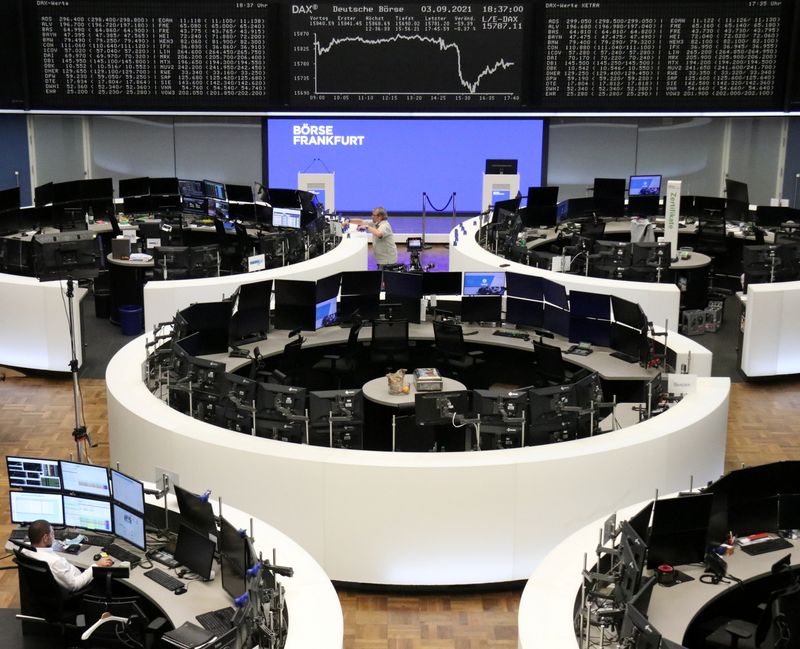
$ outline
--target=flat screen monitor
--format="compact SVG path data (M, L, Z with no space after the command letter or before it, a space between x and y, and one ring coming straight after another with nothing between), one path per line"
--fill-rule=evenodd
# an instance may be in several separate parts
M202 578L206 580L210 579L216 543L203 534L196 531L180 522L178 536L175 548L174 557L177 562Z
M713 495L709 494L698 494L666 499L659 499L654 503L652 526L648 544L649 549L647 565L651 569L663 564L676 566L703 561L706 545Z
M89 179L81 181L80 187L82 200L102 199L113 198L113 180L110 178L101 178L99 179Z
M338 307L338 317L341 322L352 322L355 317L364 320L374 319L378 317L380 312L380 302L378 294L372 295L345 295L343 294L340 299Z
M415 394L415 416L417 425L435 425L452 424L454 415L459 414L463 415L470 412L470 393L466 391L450 391L452 392L420 393Z
M236 598L243 594L246 590L245 574L247 569L247 544L244 534L223 517L220 522L219 549L221 577L223 588L231 598Z
M476 389L473 394L472 412L479 414L483 417L506 420L518 420L523 418L527 410L528 404L528 393L524 390L499 391Z
M411 299L421 299L423 296L423 273L415 273L388 271L383 271L383 279L387 300L391 301L392 298Z
M572 290L569 294L570 313L574 316L606 320L610 320L611 307L610 306L610 299L608 295Z
M634 649L659 649L661 642L661 635L648 621L647 617L632 604L626 605L620 633L620 639L627 642L626 646L632 647Z
M300 387L269 383L259 383L256 400L257 417L276 421L285 420L291 416L300 416L305 415L306 389Z
M462 284L462 273L455 271L447 271L443 272L426 272L422 274L423 295L460 295Z
M58 460L12 456L6 456L6 463L9 482L9 487L18 489L55 490L60 491L62 486Z
M162 177L160 178L150 178L150 195L155 196L176 196L180 195L180 191L178 178L170 177Z
M150 194L150 177L138 177L140 178L120 179L118 187L118 193L120 198L147 196Z
M651 501L629 519L628 522L633 530L647 543L649 536L650 521L654 503Z
M282 188L269 188L269 203L274 207L279 207L300 208L301 206L298 190Z
M497 322L501 320L502 314L502 297L499 295L474 295L470 296L464 296L461 301L461 315L462 321L478 323L485 322Z
M341 295L364 295L366 296L377 295L381 292L382 276L382 272L378 270L373 271L346 271L341 273ZM459 288L457 293L460 293L461 288L459 283Z
M105 500L63 495L65 526L75 527L111 533L113 529L111 513L111 504L109 500Z
M755 223L764 228L777 227L788 221L794 221L796 222L800 220L800 210L794 208L784 207L763 206L759 205L756 209L755 218Z
M543 314L543 328L553 333L566 338L570 335L570 315L568 311L545 302Z
M545 207L556 206L558 202L558 197L559 187L554 186L550 187L529 187L527 191L527 207Z
M647 339L645 335L639 331L618 323L614 322L611 326L609 346L613 349L633 357L641 361L646 356L646 349Z
M339 293L340 285L340 274L337 273L326 277L321 278L316 281L315 294L317 303L337 297Z
M35 206L40 207L50 204L54 202L54 183L50 182L45 184L35 187L34 192L34 202Z
M522 273L506 272L506 291L508 296L543 301L543 291L542 278L535 276Z
M778 506L778 521L779 529L800 529L800 494L780 494Z
M315 319L315 330L317 330L327 326L334 326L337 322L337 298L334 297L316 304Z
M636 242L632 244L632 265L636 267L660 267L663 269L669 268L671 261L671 242L667 241L661 242Z
M725 184L726 196L727 200L742 203L749 206L748 184L728 178L725 178Z
M203 180L203 192L205 197L222 201L227 200L227 197L224 184L219 182L207 180Z
M212 506L208 499L199 496L177 485L173 486L177 501L181 523L193 529L202 534L207 538L217 538L217 530Z
M273 227L284 228L299 229L301 226L301 209L296 208L273 207L272 223Z
M309 392L309 417L312 424L327 424L329 417L342 418L354 421L363 421L363 396L361 390L351 389L344 390L318 391Z
M97 273L97 255L98 247L94 233L84 232L62 232L58 234L39 234L34 237L33 257L36 274L41 280L60 279L70 275L74 278L92 276Z
M629 183L629 197L642 196L660 196L662 175L637 175L635 176L630 176Z
M113 502L113 512L114 534L125 541L142 550L146 550L145 522L143 516L127 509Z
M254 200L252 187L247 185L225 184L225 191L227 196L227 200L233 202L252 203Z
M657 195L642 195L638 196L630 196L626 211L628 215L635 216L651 216L659 214L660 208L660 197Z
M518 166L518 160L514 159L487 159L485 163L485 174L500 174L504 175L509 174L517 174Z
M506 297L506 309L504 321L510 324L537 328L543 326L544 311L542 302L537 301L511 297Z
M638 330L644 330L647 324L647 319L639 304L611 295L611 302L614 319L617 322Z
M625 178L594 178L593 189L594 199L601 198L622 199L624 202L625 188Z
M736 500L735 506L728 506L728 526L735 536L745 536L765 532L776 532L779 528L779 498L776 494L771 496Z
M263 281L243 284L237 290L232 298L231 317L229 327L229 343L252 342L266 338L269 330L269 321L270 303L273 283L272 279Z
M53 185L53 204L61 204L80 201L81 197L81 181L77 180L70 181L55 183Z
M113 500L136 512L144 514L144 488L143 483L122 473L112 469L111 472L111 477Z
M104 467L60 460L60 468L64 492L72 492L109 498L111 494L108 476L108 469Z
M566 289L562 284L546 279L541 279L544 300L550 304L565 310L569 308Z
M21 201L20 196L20 187L14 187L12 188L0 191L0 212L2 212L19 209Z
M590 318L578 317L570 314L569 319L569 332L568 337L570 342L576 343L580 343L584 342L603 347L609 347L611 342L611 324L609 321Z
M483 296L499 296L503 294L505 290L505 272L501 271L489 271L485 272L464 272L463 277L463 295L468 296L480 295Z
M311 281L276 279L274 283L275 297L275 303L276 307L284 305L303 306L313 306L316 302L317 296L316 283Z
M199 333L199 345L192 355L196 356L228 352L228 332L233 304L225 299L218 302L199 302L183 309L180 313L187 325L186 333Z
M64 507L61 493L47 493L19 492L11 491L10 496L10 512L11 522L17 524L28 524L41 519L48 521L51 525L64 526Z

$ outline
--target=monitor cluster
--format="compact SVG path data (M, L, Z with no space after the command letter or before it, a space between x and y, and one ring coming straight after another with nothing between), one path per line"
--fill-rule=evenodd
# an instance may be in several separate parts
M744 246L742 253L742 270L744 278L743 285L744 291L749 284L794 281L800 277L800 257L798 244L794 243L790 244L776 244Z
M645 649L671 648L675 645L666 641L647 619L648 606L653 587L657 580L668 585L690 579L677 568L690 564L704 564L706 573L700 580L716 583L725 576L726 563L718 553L735 540L741 551L758 555L757 541L751 549L746 538L752 535L763 536L762 542L775 544L771 551L792 546L779 537L779 532L800 529L800 484L797 480L798 462L780 462L774 464L742 469L731 472L698 492L691 491L672 498L660 498L646 504L641 510L617 527L615 515L609 518L602 532L602 541L597 550L597 564L592 570L584 572L587 588L582 605L586 611L583 633L598 633L597 626L616 629L618 640L628 646ZM785 557L775 565L786 563Z
M55 526L84 529L116 536L143 550L146 549L144 513L144 492L142 483L118 471L104 467L60 460L7 456L6 461L10 489L11 519L14 524L27 524L43 518Z

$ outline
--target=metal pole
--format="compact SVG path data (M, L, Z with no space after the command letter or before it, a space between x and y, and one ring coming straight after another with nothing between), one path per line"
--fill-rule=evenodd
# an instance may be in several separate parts
M426 220L427 216L426 209L426 200L427 194L423 190L422 195L422 238L423 248L426 244Z

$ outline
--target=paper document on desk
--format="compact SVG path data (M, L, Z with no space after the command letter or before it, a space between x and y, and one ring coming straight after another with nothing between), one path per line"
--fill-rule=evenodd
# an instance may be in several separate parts
M148 262L153 260L153 256L145 253L131 253L129 256L129 260L133 262Z

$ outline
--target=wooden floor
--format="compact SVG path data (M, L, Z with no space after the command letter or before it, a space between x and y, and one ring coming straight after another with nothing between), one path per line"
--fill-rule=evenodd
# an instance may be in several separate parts
M339 593L344 613L346 649L470 649L517 647L517 612L521 591L457 595L382 595L343 591ZM736 384L732 386L726 469L784 459L800 459L800 382L780 382L765 385ZM13 378L0 383L0 443L3 456L10 454L68 458L75 448L72 438L74 424L71 381L39 378ZM85 380L81 382L85 406L86 422L97 448L92 449L91 459L98 464L108 462L107 429L104 380ZM18 606L16 572L0 570L0 607ZM8 509L7 479L4 461L0 470L0 536L5 537L11 528ZM7 557L0 565L10 565Z

